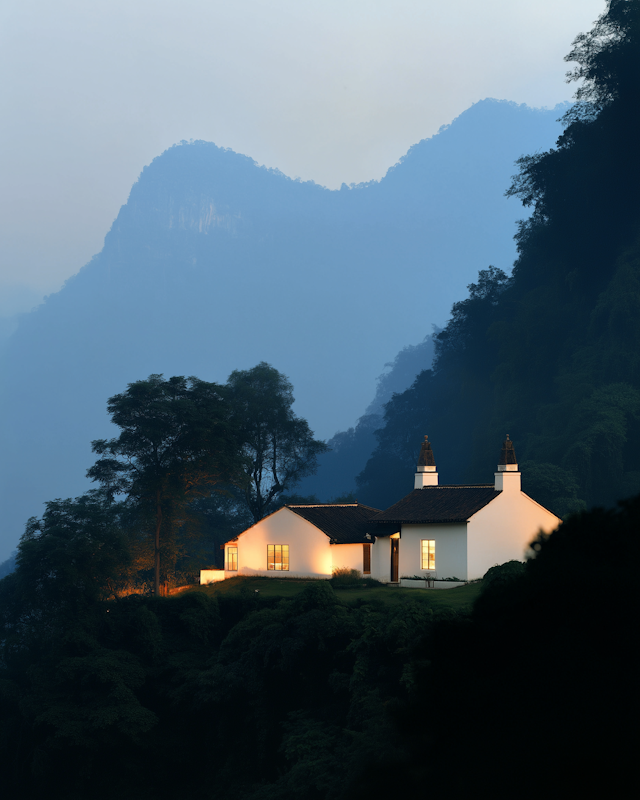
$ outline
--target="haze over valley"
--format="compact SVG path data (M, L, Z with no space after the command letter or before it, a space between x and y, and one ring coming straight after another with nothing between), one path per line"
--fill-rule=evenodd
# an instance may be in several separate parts
M153 373L192 375L222 383L233 369L247 369L264 360L291 378L295 390L296 410L323 439L354 424L374 398L377 378L403 347L418 344L447 318L451 307L481 269L493 264L508 271L516 254L512 236L522 207L503 196L521 154L550 147L560 132L561 109L538 110L502 101L486 100L474 105L435 136L416 144L382 180L332 191L256 165L249 157L202 142L180 143L147 165L105 239L104 248L57 293L21 319L2 354L3 499L7 549L14 544L27 517L37 513L46 499L80 493L88 486L83 475L91 462L90 441L110 433L105 400L131 382ZM393 390L406 389L414 376L408 375Z

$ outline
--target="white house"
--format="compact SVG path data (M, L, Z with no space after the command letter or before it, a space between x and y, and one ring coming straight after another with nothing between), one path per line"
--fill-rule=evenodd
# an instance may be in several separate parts
M374 540L368 529L369 522L380 510L357 504L289 505L264 518L225 545L225 578L237 575L262 575L282 578L284 573L291 577L307 577L330 578L334 569L342 567L357 569L366 574L371 575L371 554Z
M336 568L354 568L381 581L394 583L405 577L457 578L466 581L481 577L494 564L523 559L530 543L540 530L551 532L561 523L560 519L521 491L521 474L518 470L513 445L507 436L493 484L440 486L431 446L426 435L420 453L413 491L385 511L358 504L289 505L268 516L225 544L224 577L251 575L329 578Z

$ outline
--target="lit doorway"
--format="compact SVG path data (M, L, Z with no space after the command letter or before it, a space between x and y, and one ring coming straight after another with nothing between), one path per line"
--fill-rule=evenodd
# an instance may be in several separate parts
M391 565L390 576L391 582L397 583L399 579L398 577L399 573L399 544L400 540L391 538Z

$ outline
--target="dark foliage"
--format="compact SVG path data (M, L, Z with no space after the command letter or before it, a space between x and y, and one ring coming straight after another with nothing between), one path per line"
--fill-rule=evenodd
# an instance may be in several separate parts
M311 798L341 800L386 796L402 776L402 791L481 793L489 786L492 797L537 797L553 786L560 797L594 791L621 794L635 762L633 689L638 667L633 633L639 600L628 571L639 559L640 497L615 511L596 510L571 517L558 531L533 542L534 560L492 568L473 613L433 610L425 600L339 602L329 582L313 581L293 599L281 600L245 590L212 596L198 591L169 598L111 596L114 543L108 506L96 499L52 504L38 533L32 525L21 543L17 571L0 582L2 660L0 670L0 764L6 798L35 798L55 786L57 795L72 798L170 798L194 795L251 800Z
M317 456L327 450L326 444L315 439L307 421L293 413L293 387L290 381L269 364L262 362L251 370L236 370L230 374L227 386L238 431L237 439L242 455L242 470L236 483L244 504L256 523L281 505L280 499L285 492L289 492L305 477L313 474L317 467Z
M483 577L482 582L482 589L484 594L491 589L492 593L499 586L504 586L521 577L525 571L525 565L519 561L513 560L502 564L491 567Z
M521 223L517 238L519 254L511 279L494 267L480 272L478 283L469 285L469 298L453 307L452 320L437 337L437 356L433 372L421 375L410 389L387 404L384 429L377 432L379 446L359 478L359 500L383 505L408 491L394 486L398 470L411 471L422 434L429 433L443 483L486 481L495 467L493 453L507 431L516 442L520 460L527 463L523 476L544 502L561 516L593 504L609 504L640 489L640 197L636 188L640 181L640 108L636 100L640 86L640 3L636 0L613 0L592 31L578 37L567 59L579 63L569 77L586 79L578 93L580 104L565 116L565 130L553 150L520 159L520 170L509 192L534 209L531 218Z
M518 797L536 797L551 791L556 796L624 793L635 757L633 737L628 735L637 710L635 686L638 663L632 632L639 605L635 583L628 570L639 554L640 497L616 511L597 510L572 517L552 535L541 537L533 544L538 555L517 575L493 580L477 601L471 625L457 623L438 632L432 664L417 680L422 686L437 685L440 690L429 697L417 695L418 711L439 720L438 732L424 734L414 729L416 751L430 741L444 777L456 773L456 788L463 793L491 785L493 797L511 797L516 784ZM449 746L462 731L467 744L454 749ZM604 580L615 582L615 593L603 593Z
M110 398L107 407L112 420L122 431L116 439L93 441L92 448L101 456L87 474L91 479L100 483L103 497L111 502L120 495L127 499L118 508L119 525L129 530L138 570L138 590L151 578L157 595L163 586L175 586L194 581L200 567L221 565L221 545L282 504L286 496L302 477L315 471L317 454L327 449L325 443L315 440L306 421L292 413L293 387L286 377L264 362L250 370L233 372L225 386L193 378L175 377L164 379L160 374L129 384L126 391Z
M66 631L43 640L22 629L23 648L15 647L16 604L9 602L18 583L25 590L34 573L22 574L25 564L0 584L4 614L1 638L14 637L3 653L0 753L6 796L35 797L52 785L64 797L171 797L195 794L256 797L341 797L347 782L382 748L393 751L396 736L384 708L397 697L408 652L433 623L434 616L423 603L394 610L368 605L350 608L338 604L329 582L311 582L302 593L290 601L267 600L250 591L213 598L198 592L167 599L135 596L87 604L80 586L61 577L65 590L84 603L85 612L70 620L61 601L48 603L48 620L64 619Z
M147 530L154 547L154 592L159 596L161 577L161 554L168 563L163 566L162 580L166 582L168 573L174 572L179 551L177 529L189 530L184 521L194 498L209 496L216 485L233 479L239 472L239 438L226 387L194 378L174 377L165 380L162 375L151 375L148 379L130 383L126 391L108 399L107 406L112 422L121 429L118 438L92 441L92 449L102 457L87 472L88 477L100 484L106 497L112 500L119 495L126 495L133 516L139 527Z

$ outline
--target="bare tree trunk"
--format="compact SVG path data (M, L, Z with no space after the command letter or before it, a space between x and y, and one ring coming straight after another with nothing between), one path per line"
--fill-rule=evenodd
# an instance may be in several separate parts
M154 593L156 597L160 597L160 530L162 522L162 515L161 494L158 488L156 495L156 517L155 540L155 570Z

